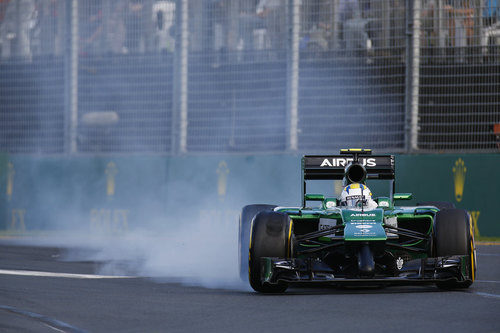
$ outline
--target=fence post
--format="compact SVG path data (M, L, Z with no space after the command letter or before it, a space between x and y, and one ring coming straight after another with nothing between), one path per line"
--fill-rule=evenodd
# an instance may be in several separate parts
M65 82L65 140L64 145L66 153L77 153L78 149L77 141L78 131L78 55L79 51L78 44L79 39L78 24L78 0L66 0L66 25L68 29L66 33L65 64L65 72L64 76Z
M188 11L188 0L182 0L181 11L181 30L180 71L181 69L180 78L180 146L179 148L181 153L185 153L187 150L187 141L188 119L188 45L189 36L188 19L189 18Z
M289 127L287 148L291 151L296 151L298 148L298 99L299 77L299 45L300 23L300 0L289 0L288 5L288 15L287 26L288 30L287 57L287 90L286 103L288 119L287 127Z
M176 19L174 22L176 30L176 42L174 57L174 80L173 84L174 88L173 101L172 126L172 145L171 152L176 153L178 152L183 153L187 152L188 107L188 64L189 30L188 21L189 15L188 11L189 5L188 0L176 0Z
M406 0L406 58L405 87L405 114L406 118L405 123L405 152L413 152L418 150L418 129L419 107L420 51L420 22L421 0Z

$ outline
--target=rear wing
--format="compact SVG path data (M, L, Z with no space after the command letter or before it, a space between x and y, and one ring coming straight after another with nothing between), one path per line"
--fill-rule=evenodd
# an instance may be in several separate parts
M302 166L303 180L343 180L345 168L354 161L354 157L343 155L305 155L302 159ZM395 172L394 155L367 155L367 156L358 156L358 162L366 168L367 174L367 179L395 179Z
M351 162L355 161L364 166L367 172L366 179L373 179L390 180L390 197L392 201L395 185L395 162L394 155L371 155L371 150L341 150L342 155L306 155L302 157L302 206L305 207L306 203L305 197L306 193L306 180L343 180L345 175L345 169Z

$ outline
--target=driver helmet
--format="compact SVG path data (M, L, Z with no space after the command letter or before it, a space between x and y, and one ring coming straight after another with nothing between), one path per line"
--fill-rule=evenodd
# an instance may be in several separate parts
M372 198L372 193L366 185L358 183L353 183L344 187L340 196L340 206L341 206L353 209L365 209L370 210L375 208L378 206Z

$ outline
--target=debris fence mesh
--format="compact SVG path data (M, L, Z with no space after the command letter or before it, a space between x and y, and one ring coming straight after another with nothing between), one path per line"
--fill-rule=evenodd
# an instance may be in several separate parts
M500 10L496 1L484 0L441 1L437 0L192 0L91 0L12 0L0 2L0 151L12 153L87 153L112 152L122 153L279 152L330 152L345 147L369 147L388 152L498 151L500 144Z

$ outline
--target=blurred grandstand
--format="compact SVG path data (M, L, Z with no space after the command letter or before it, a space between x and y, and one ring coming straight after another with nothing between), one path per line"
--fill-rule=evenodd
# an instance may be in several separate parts
M14 153L133 153L140 152L172 154L210 152L331 152L347 146L363 146L391 152L498 151L498 129L500 119L500 1L484 0L132 0L1 0L0 8L0 151Z

